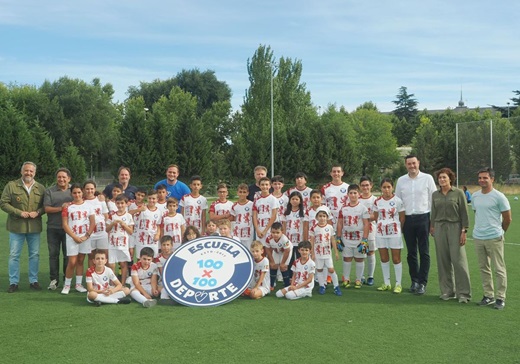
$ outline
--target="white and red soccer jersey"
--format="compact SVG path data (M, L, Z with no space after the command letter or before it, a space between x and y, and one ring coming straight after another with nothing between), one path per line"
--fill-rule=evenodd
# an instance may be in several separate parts
M142 206L146 205L144 203L144 202L138 205L135 200L133 200L129 202L128 207L128 211L136 210ZM139 212L141 211L137 212L133 215L134 222L137 226L139 216L141 212ZM135 240L134 241L134 245L137 238L137 230L134 226L134 230L132 236L131 234L131 239Z
M114 287L112 282L117 280L117 278L113 271L108 267L105 266L102 273L98 273L95 271L95 267L88 268L86 275L86 283L92 283L93 289L96 290L108 290L110 286Z
M299 285L308 279L311 274L315 274L315 264L313 260L309 258L305 263L301 263L301 258L294 261L291 269L293 273L296 277L294 283L295 285ZM310 283L304 287L312 289L314 286L314 279L312 279Z
M269 290L270 288L270 269L269 262L268 258L264 257L258 262L254 261L254 276L249 285L251 289L255 287L263 271L265 273L262 281L258 287L263 287Z
M307 222L308 222L308 226L309 230L313 227L317 225L316 214L317 206L316 208L312 207L306 211L304 221ZM328 211L330 217L330 211Z
M267 196L259 196L255 201L253 205L253 209L257 214L257 225L259 229L264 229L267 227L272 215L273 210L278 208L279 204L276 198L270 194Z
M242 204L236 202L233 204L230 212L234 219L232 226L232 235L244 240L252 238L253 234L253 202L248 200L246 203Z
M158 271L158 282L161 283L162 279L162 269L164 265L170 256L164 256L163 254L159 254L159 256L155 257L153 262L157 265Z
M300 217L300 211L299 210L295 211L292 211L287 215L284 216L286 227L285 235L289 238L293 246L297 246L299 242L303 240L303 226L305 215L305 213L303 217Z
M114 213L118 211L117 207L115 203L115 201L109 200L107 200L106 203L108 211L108 213Z
M270 248L276 253L278 253L283 254L285 249L291 249L292 245L290 241L287 237L286 235L282 234L279 240L275 242L274 238L270 235L266 238L266 247Z
M151 281L153 274L157 275L159 274L157 264L152 262L148 268L149 269L144 269L141 264L141 262L136 262L138 263L133 264L131 270L131 276L137 276L142 286L143 285L151 285Z
M158 208L152 211L148 207L145 211L141 211L138 216L134 216L134 220L135 224L134 228L136 241L135 242L136 244L145 245L154 245L154 238L161 221L161 214Z
M334 228L329 224L321 226L317 224L309 230L309 238L314 238L314 251L316 259L323 259L331 257L331 239L334 235Z
M224 215L230 212L233 205L233 202L229 201L223 202L216 200L210 206L209 212L214 214L218 216Z
M324 202L331 212L334 218L333 221L335 228L337 224L340 209L347 204L348 200L348 189L349 185L343 181L340 185L336 185L331 182L329 182L322 187L321 191L324 198Z
M376 228L376 236L383 237L401 237L401 227L399 217L399 213L405 210L402 200L393 194L393 197L388 200L384 199L382 196L376 199L373 206L373 211L378 213L378 216Z
M181 228L187 224L184 218L180 213L176 213L175 216L170 216L166 213L161 217L160 222L160 228L162 229L163 235L168 235L172 237L173 250L177 249L182 243L182 232Z
M283 194L279 197L273 196L278 200L279 206L277 219L274 221L281 222L284 220L284 214L287 208L287 207L289 200L288 196L284 194Z
M364 198L361 195L359 198L359 202L365 206L368 209L369 217L372 218L373 209L373 205L376 199L377 198L373 195L368 196L370 197ZM370 222L370 227L369 231L368 240L374 241L375 240L376 228L376 224L375 220Z
M109 248L117 250L129 250L129 240L130 236L123 227L118 223L117 226L113 226L111 230L108 235L109 237ZM119 220L123 222L129 226L134 226L134 221L133 216L126 211L123 215L119 215L116 211L116 213L110 213L108 217L107 224L112 224L114 221Z
M341 232L341 236L344 242L349 241L353 241L357 242L356 247L363 237L363 232L364 228L363 219L368 219L370 216L366 207L359 202L353 207L350 203L340 209L339 217L343 224L343 228Z
M105 236L106 232L106 228L105 215L108 214L108 209L106 203L101 201L96 197L89 200L85 200L84 202L90 205L94 212L95 218L95 223L96 223L94 231L92 237L96 238L101 236Z
M295 187L291 187L285 192L286 196L288 196L289 197L292 192L297 191L302 195L304 207L305 209L309 209L311 207L310 194L312 190L310 187L307 187L302 190L300 190Z
M88 232L90 224L89 217L94 214L94 212L90 204L84 202L80 204L75 204L72 202L68 205L62 209L62 217L67 217L68 221L68 225L74 234L80 237L84 236Z
M200 231L202 231L202 220L203 214L205 214L208 207L207 200L204 196L200 195L198 197L194 197L190 194L188 194L183 196L180 202L180 206L184 209L183 211L183 215L186 221L186 225L191 225L196 227Z
M161 214L161 215L168 212L167 206L167 202L162 202L164 203L157 202L155 206L158 208Z

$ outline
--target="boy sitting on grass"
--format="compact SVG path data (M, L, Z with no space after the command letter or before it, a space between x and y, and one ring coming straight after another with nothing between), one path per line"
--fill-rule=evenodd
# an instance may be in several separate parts
M97 250L94 254L94 267L88 268L86 275L87 291L88 289L87 301L96 305L99 306L103 303L120 304L127 304L132 301L126 296L131 292L128 288L123 286L114 273L110 268L106 266L107 260L106 255L106 251L102 250Z
M310 257L312 245L309 241L301 241L298 245L300 256L293 264L291 269L293 274L290 286L276 292L276 296L280 298L284 297L291 300L299 299L305 297L312 297L312 290L314 286L315 264Z
M146 308L155 306L157 302L152 296L159 296L158 281L158 270L157 265L153 263L154 255L154 250L148 246L141 249L139 262L133 265L131 273L132 281L130 296L136 301L141 304Z

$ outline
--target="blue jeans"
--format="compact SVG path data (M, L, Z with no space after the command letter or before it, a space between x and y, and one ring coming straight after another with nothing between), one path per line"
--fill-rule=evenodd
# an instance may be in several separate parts
M26 239L28 245L29 265L29 283L33 283L38 282L39 258L40 237L40 233L9 233L10 246L9 265L9 278L10 284L18 284L20 279L20 257L24 242Z

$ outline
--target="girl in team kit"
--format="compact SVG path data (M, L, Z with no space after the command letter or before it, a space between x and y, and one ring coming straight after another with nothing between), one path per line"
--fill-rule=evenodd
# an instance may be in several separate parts
M191 225L187 226L183 235L183 240L182 242L183 244L195 239L201 237L201 233L199 231L195 226Z
M109 249L108 235L106 231L106 220L108 217L108 209L104 199L104 195L95 196L96 188L96 182L89 180L83 184L84 202L91 205L95 215L95 224L94 231L90 239L92 252L100 250L105 252L106 257L108 257L108 247ZM89 256L89 266L94 267L94 254L92 253Z
M298 243L303 240L303 227L305 212L302 195L297 191L293 191L289 197L289 201L285 209L283 223L283 230L284 234L288 237L292 244L294 250L297 250Z
M66 238L66 244L68 260L65 276L64 286L61 293L66 295L69 294L73 275L76 271L76 290L83 293L88 291L82 286L83 264L85 256L91 253L91 248L89 239L94 230L95 224L95 215L91 205L87 203L83 200L83 192L82 187L78 184L73 184L70 189L73 198L72 202L62 209L62 223L63 229L67 235Z
M401 250L403 248L402 237L402 227L405 217L405 210L402 200L393 193L393 181L388 178L384 178L381 183L382 196L376 199L373 206L373 210L374 218L377 222L376 226L376 244L380 253L381 265L383 274L384 282L378 289L380 291L390 291L392 288L390 281L390 276L389 251L391 251L396 279L396 283L393 293L402 293L402 287L401 283L402 275Z

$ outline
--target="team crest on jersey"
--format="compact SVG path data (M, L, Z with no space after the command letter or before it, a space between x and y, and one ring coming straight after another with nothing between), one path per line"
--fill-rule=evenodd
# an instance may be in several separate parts
M103 276L103 281L107 281L108 279L108 277L107 276Z
M308 192L304 191L303 194L303 196L307 196L308 194Z
M201 202L200 200L199 200L197 200L197 204L199 204L200 206Z
M341 193L345 193L348 191L344 188L341 188L340 191Z
M395 206L395 201L390 201L389 204L391 206Z
M217 236L210 236L196 239L184 244L173 253L164 264L163 271L163 277L164 287L172 299L184 305L199 307L208 307L221 305L230 302L244 292L253 276L254 260L248 249L239 242L229 238Z

